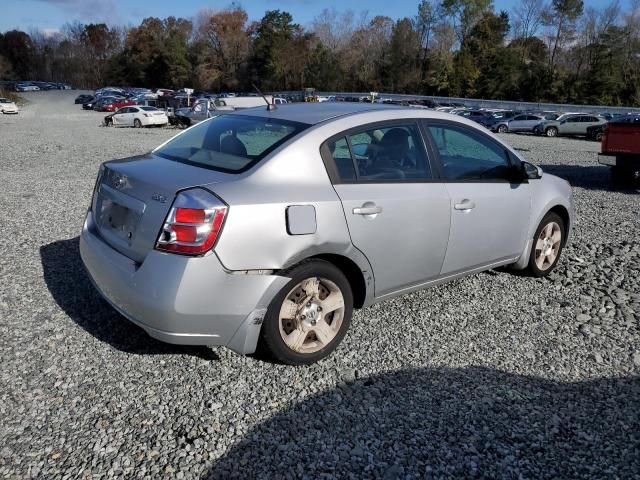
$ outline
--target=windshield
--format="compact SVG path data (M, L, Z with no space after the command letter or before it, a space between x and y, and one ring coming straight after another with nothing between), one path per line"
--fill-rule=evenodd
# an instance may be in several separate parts
M308 125L301 123L257 117L234 115L222 115L196 125L158 149L154 153L167 159L209 168L229 173L238 173L248 169L276 148L308 127Z

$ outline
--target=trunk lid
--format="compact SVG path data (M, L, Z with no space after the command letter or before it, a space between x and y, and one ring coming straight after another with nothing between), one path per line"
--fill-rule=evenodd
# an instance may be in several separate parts
M112 247L133 260L141 263L149 251L153 250L159 233L168 212L178 191L193 187L215 184L234 178L234 175L189 165L148 154L126 159L106 162L92 204L92 210L98 231L104 240Z

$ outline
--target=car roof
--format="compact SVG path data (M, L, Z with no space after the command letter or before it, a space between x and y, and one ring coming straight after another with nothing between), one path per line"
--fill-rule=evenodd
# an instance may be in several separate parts
M340 102L325 102L321 103L299 103L278 105L276 109L268 111L266 106L237 110L228 114L235 114L256 116L274 119L293 121L306 124L313 125L332 119L348 115L364 112L387 110L409 109L409 107L403 107L395 105L374 104L370 103Z

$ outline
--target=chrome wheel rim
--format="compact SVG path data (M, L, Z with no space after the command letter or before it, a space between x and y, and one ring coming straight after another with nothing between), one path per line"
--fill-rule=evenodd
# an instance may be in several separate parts
M299 282L287 295L281 306L279 317L279 331L282 339L288 348L298 353L309 354L320 351L334 340L341 328L344 318L344 296L336 284L324 278L312 277Z
M556 130L553 128L551 128L547 130L547 136L551 137L555 137L556 135Z
M535 261L536 265L541 271L545 271L552 267L557 259L560 251L562 236L561 228L557 222L550 222L542 229L536 241L535 248Z

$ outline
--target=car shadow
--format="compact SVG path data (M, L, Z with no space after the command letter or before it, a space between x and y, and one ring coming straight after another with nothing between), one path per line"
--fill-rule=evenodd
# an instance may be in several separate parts
M626 478L640 476L640 377L605 379L576 383L567 383L507 373L492 369L491 368L435 368L403 370L360 379L294 404L252 429L223 455L203 477L208 479L301 478Z
M184 346L167 344L154 339L146 334L142 329L130 322L117 312L98 294L87 275L81 260L79 250L79 237L57 241L40 247L40 255L45 283L54 300L73 321L96 338L123 352L145 355L170 354L182 354L195 356L209 360L217 360L217 355L210 348L202 346Z
M613 185L610 172L609 167L601 165L591 165L587 166L573 165L543 164L539 165L544 172L566 179L573 187L577 187L594 190L613 191L632 194L637 193L638 189L630 187L626 188Z

